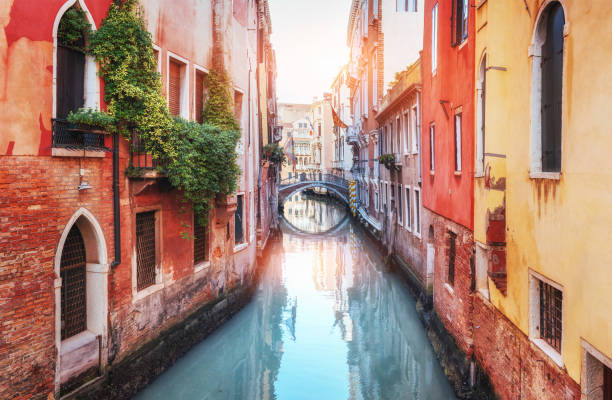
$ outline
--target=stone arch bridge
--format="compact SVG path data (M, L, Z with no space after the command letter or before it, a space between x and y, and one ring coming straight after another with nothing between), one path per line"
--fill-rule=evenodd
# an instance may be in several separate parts
M278 198L280 205L284 204L285 200L297 193L303 190L316 187L324 188L333 193L342 201L349 206L349 196L348 181L345 179L332 174L314 173L303 173L294 177L281 180L279 187Z

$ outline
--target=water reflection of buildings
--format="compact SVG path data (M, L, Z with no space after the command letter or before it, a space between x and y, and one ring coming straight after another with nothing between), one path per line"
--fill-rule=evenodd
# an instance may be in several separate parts
M363 250L365 243L352 233L349 242L352 256L354 283L349 292L350 315L354 323L354 338L349 344L349 373L354 380L351 386L351 399L397 399L401 398L418 399L444 399L451 395L447 388L437 384L442 376L437 376L435 380L432 374L442 375L441 369L435 364L435 357L417 316L414 302L400 282L383 276L384 272L379 269L383 262L370 258L376 252Z
M332 200L324 201L314 196L302 192L293 195L284 202L284 216L286 220L296 228L304 232L319 233L327 231L340 223L347 214L344 206Z

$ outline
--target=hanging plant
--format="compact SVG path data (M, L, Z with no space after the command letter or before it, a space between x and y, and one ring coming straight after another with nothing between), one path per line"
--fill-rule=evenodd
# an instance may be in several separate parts
M395 168L395 158L394 154L383 154L378 157L378 162L383 165L389 170L394 170Z
M274 143L269 143L263 147L263 158L269 162L281 165L286 162L286 156L282 148L278 144Z

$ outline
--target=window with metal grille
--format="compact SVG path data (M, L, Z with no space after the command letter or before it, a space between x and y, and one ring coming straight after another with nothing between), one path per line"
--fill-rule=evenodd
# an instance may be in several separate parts
M207 92L205 84L205 73L196 69L195 84L195 118L198 123L203 123L203 112L205 101L206 103Z
M168 100L170 113L174 116L180 116L181 106L180 102L181 98L181 64L175 61L170 60L169 64L168 79Z
M235 244L239 244L244 242L243 216L243 205L244 195L237 195L237 208L235 214Z
M540 280L539 283L539 336L560 353L561 349L562 321L562 291Z
M447 281L450 286L454 286L455 270L456 246L456 237L457 235L453 232L448 231L448 272Z
M156 283L156 220L155 211L136 213L136 228L137 262L137 290L141 290L153 285Z
M86 255L84 242L80 231L76 225L71 228L66 238L62 252L60 268L60 273L62 281L61 292L61 339L63 340L86 330Z
M468 20L469 0L454 0L453 8L452 31L452 46L457 45L463 42L467 38L468 34Z
M562 111L563 56L564 38L564 29L565 21L562 6L556 2L549 6L546 23L546 38L542 47L541 70L542 89L541 100L541 128L542 172L561 172L561 145Z
M194 216L194 264L202 262L209 261L209 233L208 228L205 224L200 223L198 218Z

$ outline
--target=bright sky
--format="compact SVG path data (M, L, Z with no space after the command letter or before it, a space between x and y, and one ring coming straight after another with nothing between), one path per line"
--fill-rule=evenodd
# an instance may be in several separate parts
M348 49L346 45L346 34L351 0L269 0L272 26L272 44L276 52L278 73L277 82L278 102L311 103L314 96L322 97L323 92L329 92L331 84L343 65L348 62Z

